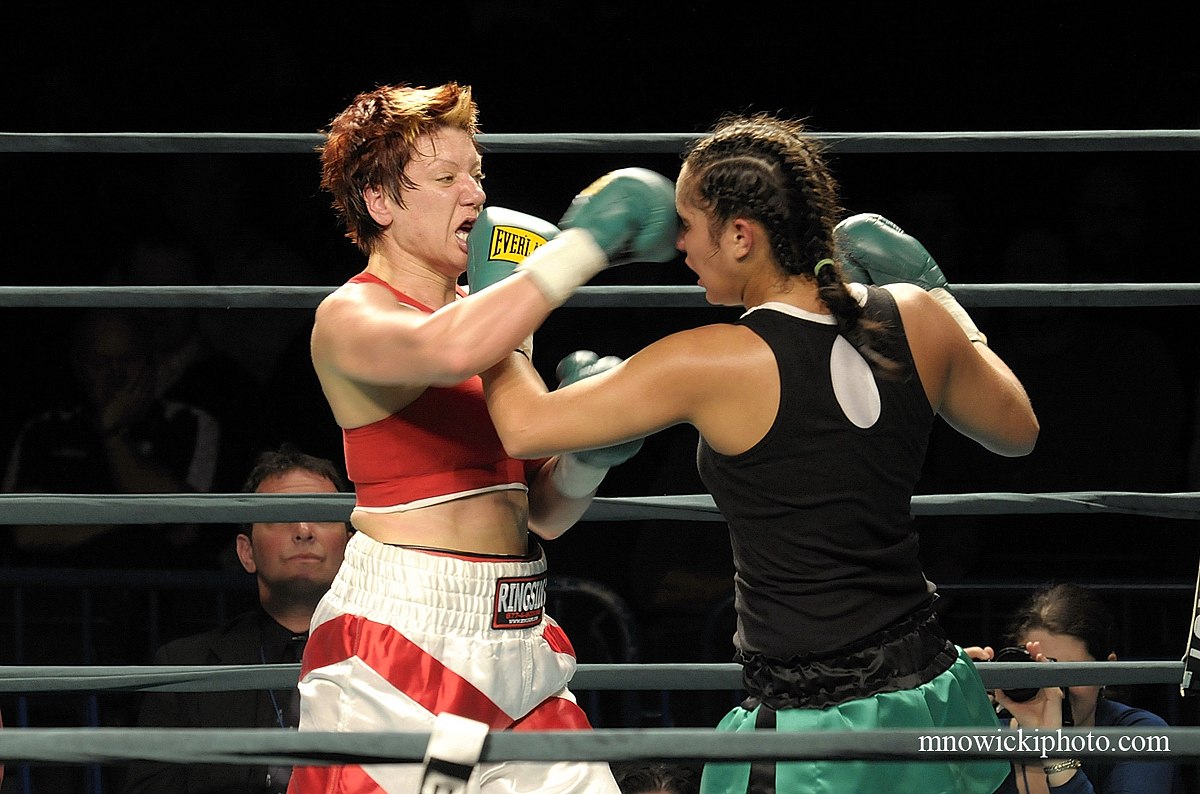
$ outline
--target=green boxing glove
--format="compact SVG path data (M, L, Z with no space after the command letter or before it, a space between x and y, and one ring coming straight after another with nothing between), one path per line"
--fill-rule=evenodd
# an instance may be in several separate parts
M675 258L678 224L674 203L674 185L669 179L655 172L641 168L627 168L614 171L597 180L577 195L560 221L563 232L556 241L522 264L519 269L530 273L549 300L556 305L561 304L577 289L607 266L632 262L665 262Z
M610 446L561 454L550 477L558 492L571 498L582 498L592 493L598 488L609 469L627 461L639 452L644 443L644 439L636 439ZM621 359L614 356L599 358L593 351L577 351L561 359L556 369L560 388L612 368L621 363Z
M580 228L589 231L609 258L610 264L621 264L634 261L667 262L674 258L677 252L678 223L674 202L674 184L664 176L644 168L626 168L610 172L594 182L577 195L560 221L562 228Z
M520 263L559 234L559 228L537 217L509 209L497 207L486 207L477 218L468 235L468 256L467 277L471 293L475 293L512 275ZM533 339L531 334L517 349L532 361Z
M467 279L473 294L508 277L526 257L558 235L560 230L552 223L524 213L499 207L486 207L479 215L467 237L468 249Z
M977 327L966 311L948 290L948 282L934 259L920 242L885 217L872 213L863 213L846 218L835 227L834 237L842 270L848 280L866 284L912 283L922 287L952 315L971 341L986 344L986 337Z

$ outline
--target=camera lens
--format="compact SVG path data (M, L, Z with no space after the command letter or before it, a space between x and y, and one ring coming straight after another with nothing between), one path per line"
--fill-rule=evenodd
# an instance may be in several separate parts
M1029 662L1033 659L1024 648L1016 647L1006 647L997 652L993 660L999 662ZM1002 688L1005 695L1014 702L1027 702L1036 696L1039 690L1038 688Z

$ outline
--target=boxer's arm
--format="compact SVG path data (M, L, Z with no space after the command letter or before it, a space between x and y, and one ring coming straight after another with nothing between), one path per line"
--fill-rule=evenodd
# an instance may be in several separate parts
M551 480L559 492L568 497L579 498L593 496L610 469L625 462L638 453L643 445L643 437L612 445L560 454L551 475ZM561 359L556 370L560 389L611 369L622 362L615 355L601 358L591 351L577 351Z
M672 334L656 342L617 365L561 389L549 392L535 368L512 357L482 374L489 411L501 440L509 454L519 458L533 458L580 450L592 450L632 442L676 424L693 423L704 433L703 423L717 424L717 405L732 402L723 398L736 392L736 369L742 359L704 346L719 331L710 326Z
M313 361L319 372L332 372L353 381L382 385L453 385L478 373L519 347L556 307L616 257L631 257L645 261L663 261L673 255L677 224L670 180L642 168L614 172L578 196L563 221L573 226L523 259L512 276L503 278L474 294L427 314L399 308L390 292L376 284L345 285L322 301L317 310L311 345Z
M954 357L940 413L952 427L976 441L994 453L1008 457L1024 456L1033 451L1040 431L1040 426L1027 393L1017 377L1000 357L984 344L972 344L966 351L959 345Z
M549 456L526 460L526 470L529 487L528 499L529 507L528 523L530 530L543 539L551 540L561 535L577 523L591 504L593 494L591 489L579 496L567 496L554 479L564 456ZM520 373L518 377L527 379L530 389L544 388L540 376L525 357L519 351L488 371L502 371L512 368Z
M1003 360L986 345L970 342L955 321L928 292L909 284L894 284L887 288L895 297L901 312L907 337L933 409L957 430L991 451L1004 456L1022 456L1033 450L1039 431L1039 425L1028 396L1019 380Z
M548 459L530 483L529 500L530 510L528 522L531 531L547 541L557 538L577 523L587 510L596 492L610 468L628 460L640 450L644 440L640 438L620 444L575 452L564 452ZM590 351L578 351L560 360L556 373L561 388L610 369L621 361L615 357L600 358ZM541 379L526 362L515 356L513 366L524 370L523 376L534 389Z
M417 385L452 386L474 375L517 348L545 319L554 307L530 279L509 278L476 296L453 302L429 315L398 303L390 291L376 284L358 283L343 286L322 301L317 310L311 340L312 359L318 372L329 372L356 382L386 386Z
M398 304L392 294L378 285L365 284L345 285L320 305L313 334L314 363L333 367L352 380L389 385L406 383L444 385L459 383L515 348L532 357L532 332L551 309L538 288L524 279L509 279L522 260L558 235L558 228L544 220L513 210L495 207L482 210L469 232L467 275L472 295L429 314ZM527 283L498 285L507 280Z
M943 375L941 363L936 365L937 383L926 383L934 389L933 406L951 426L997 454L1016 457L1031 452L1040 429L1026 392L1014 373L987 345L987 339L947 288L948 282L935 260L918 240L884 217L869 213L849 217L835 227L835 238L845 275L869 283L888 285L901 308L910 345L919 359L946 362ZM917 348L936 350L936 354L920 355Z
M536 481L530 487L530 529L544 539L552 539L561 535L581 518L610 469L632 458L643 446L643 438L637 438L623 443L573 452L564 452L550 459L542 468ZM608 370L619 364L621 359L612 356L601 358L591 351L577 351L561 359L556 370L560 389Z
M553 481L553 474L562 456L555 456L546 460L538 474L529 484L529 511L528 524L530 530L543 539L552 540L560 536L577 523L583 516L592 502L593 493L580 497L569 497L563 494Z

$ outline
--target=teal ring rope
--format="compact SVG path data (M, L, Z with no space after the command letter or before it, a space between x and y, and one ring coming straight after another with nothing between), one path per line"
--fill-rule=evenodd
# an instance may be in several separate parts
M348 521L354 504L353 494L176 494L0 494L0 524L66 524L248 523L258 521ZM1163 493L1117 492L1000 493L916 495L912 500L913 515L1108 514L1120 514L1200 520L1200 492ZM666 520L721 522L725 521L708 494L629 497L597 497L582 518L586 521Z
M336 287L328 286L288 286L216 285L198 286L0 286L0 306L40 308L77 308L92 307L115 308L313 308ZM1200 283L1061 283L953 284L949 288L963 305L975 308L1066 308L1093 307L1191 306L1200 304ZM705 300L703 287L676 285L639 286L583 286L564 304L568 308L714 308Z
M0 666L0 693L41 694L75 692L202 692L283 689L295 686L301 667L297 664L270 664L266 665L174 666ZM1178 684L1183 675L1184 663L1168 661L1107 661L1051 665L1033 662L1000 662L976 665L982 679L988 688L1102 685ZM734 663L606 664L580 664L570 684L577 691L712 691L742 688L741 667Z
M1063 757L1066 753L1049 754L1041 743L1068 742L1072 758L1118 757L1179 761L1200 758L1200 728L1121 728L1060 729L1054 733L1012 732L1013 742L1000 746L1000 731L886 729L797 733L760 732L737 734L700 729L597 729L589 731L490 732L484 741L480 762L676 760L748 761L833 760L921 761ZM89 729L6 729L0 732L0 762L123 763L139 760L173 763L319 765L422 762L430 734L417 732L369 732L347 733L282 731L278 729L226 729L95 728ZM1122 741L1134 745L1118 753L1116 749Z
M1200 151L1200 131L1192 129L1123 130L892 132L814 132L812 136L837 153L1099 152L1122 151ZM156 153L312 154L325 140L318 133L124 132L55 133L0 132L0 153ZM577 133L483 134L477 138L485 153L571 154L644 153L677 154L700 135L696 133Z

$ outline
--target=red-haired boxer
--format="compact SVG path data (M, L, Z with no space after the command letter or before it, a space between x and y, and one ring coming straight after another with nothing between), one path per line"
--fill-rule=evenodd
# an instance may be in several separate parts
M484 210L482 161L475 141L477 113L469 88L451 84L430 88L389 85L360 95L330 123L322 151L322 187L329 191L351 239L368 259L364 270L325 299L317 309L311 344L313 364L336 422L343 430L346 468L356 490L355 529L341 570L313 619L303 663L301 731L437 730L439 725L472 724L435 717L451 713L499 731L589 728L567 686L576 665L569 639L544 611L546 566L541 549L528 535L555 538L581 517L598 485L567 456L535 461L516 460L505 454L488 417L478 373L524 344L540 323L578 287L612 262L670 260L677 230L671 181L647 171L615 172L592 186L570 209L571 230L506 210ZM449 791L615 794L618 790L606 763L500 763L475 766L459 758L435 770L432 763L296 768L289 790L295 794L419 793L425 774L462 777ZM470 295L457 285L470 263ZM456 747L455 737L441 737L438 746Z

